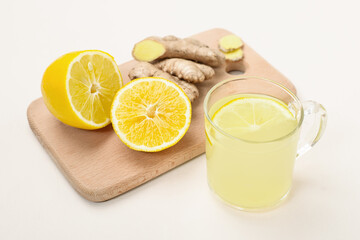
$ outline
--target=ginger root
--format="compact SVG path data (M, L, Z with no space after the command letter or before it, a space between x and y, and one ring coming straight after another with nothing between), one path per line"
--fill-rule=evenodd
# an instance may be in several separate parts
M219 47L222 52L226 53L231 52L235 50L239 49L243 46L243 42L242 39L235 35L231 34L223 37L219 40Z
M140 62L142 63L137 64L134 68L130 70L129 74L129 78L132 80L136 78L147 77L159 77L164 78L177 84L180 86L188 97L191 102L192 102L199 96L199 92L197 88L194 84L183 81L174 76L170 75L170 74L159 69L153 65L149 63L145 62Z
M243 57L243 50L240 48L230 52L224 53L225 54L225 58L226 60L235 61L241 60Z
M226 61L234 62L238 61L242 59L244 54L242 48L244 44L243 43L242 39L235 35L231 34L221 37L218 46L221 52L223 52L225 56Z
M172 58L168 59L162 60L154 64L158 68L168 73L186 81L190 83L199 83L209 79L214 76L215 72L212 68L206 65L193 62L188 60L177 58Z
M179 85L184 91L192 103L199 95L199 91L193 83L200 83L211 78L216 74L212 67L217 67L222 65L225 61L225 57L223 53L217 49L211 49L206 45L195 39L189 38L181 39L171 35L162 38L158 37L149 37L135 44L132 53L133 57L141 62L129 71L129 78L132 79L143 77L161 77L169 80Z
M163 38L157 37L150 37L139 42L135 44L133 49L132 54L135 59L139 61L151 62L157 60L167 58L179 58L191 60L205 64L210 66L215 67L221 66L224 62L224 55L218 50L209 48L208 46L194 39L189 38L181 39L174 36L167 36Z

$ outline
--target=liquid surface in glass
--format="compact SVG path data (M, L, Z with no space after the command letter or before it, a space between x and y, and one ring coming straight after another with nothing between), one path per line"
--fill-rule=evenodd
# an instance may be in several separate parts
M239 94L226 97L213 104L209 111L209 116L214 123L222 132L212 126L206 117L206 149L209 186L225 201L240 208L251 209L265 208L273 205L280 201L287 193L291 187L293 167L295 158L299 133L297 127L298 123L292 112L288 108L286 104L279 100L265 95L251 94Z

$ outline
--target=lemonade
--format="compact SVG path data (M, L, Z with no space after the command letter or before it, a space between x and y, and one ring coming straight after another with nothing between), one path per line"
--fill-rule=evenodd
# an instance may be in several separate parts
M274 205L282 199L288 192L291 186L294 161L296 156L297 146L299 136L298 121L289 109L286 104L275 98L264 95L250 94L234 94L221 99L214 103L208 111L209 116L213 124L205 117L206 138L206 150L208 178L209 185L217 195L230 204L245 209L255 209L266 208Z

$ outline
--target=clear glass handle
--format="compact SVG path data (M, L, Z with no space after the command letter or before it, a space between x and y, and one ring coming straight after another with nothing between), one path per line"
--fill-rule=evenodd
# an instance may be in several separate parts
M301 130L300 140L298 145L297 158L304 154L314 146L319 140L323 134L326 127L327 119L327 113L324 107L320 104L314 101L306 101L302 102L304 113L304 118Z

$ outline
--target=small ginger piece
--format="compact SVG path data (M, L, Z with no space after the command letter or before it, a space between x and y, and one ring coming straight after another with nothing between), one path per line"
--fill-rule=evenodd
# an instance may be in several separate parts
M239 49L237 49L233 51L225 53L225 59L231 61L238 61L242 59L243 57L243 51L240 47Z
M161 70L157 68L153 65L149 63L145 62L140 62L142 63L138 63L135 67L130 70L128 75L131 80L138 78L145 77L160 77L166 79L175 83L179 85L183 90L188 97L191 102L192 102L199 96L199 92L197 88L194 84L183 81L173 76L168 73Z
M206 65L193 62L193 61L177 58L172 58L168 59L162 60L154 64L158 68L168 73L186 81L192 83L199 83L209 79L214 76L215 72L212 68Z
M167 58L179 58L191 60L205 64L210 66L215 67L221 66L224 62L224 58L223 54L219 51L215 49L210 48L204 44L194 39L189 38L183 39L178 38L174 36L167 36L163 38L157 37L150 37L139 42L135 44L133 49L132 54L135 59L139 61L151 62L157 60Z
M223 37L219 40L219 47L222 52L226 53L231 52L240 48L243 46L243 42L242 39L235 35L231 34Z

